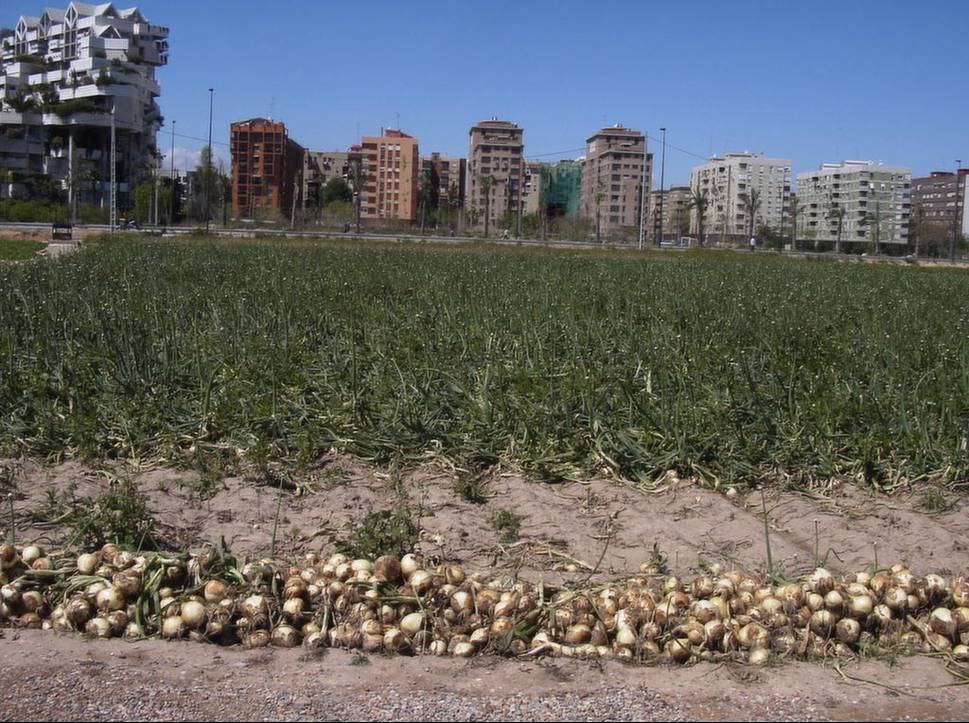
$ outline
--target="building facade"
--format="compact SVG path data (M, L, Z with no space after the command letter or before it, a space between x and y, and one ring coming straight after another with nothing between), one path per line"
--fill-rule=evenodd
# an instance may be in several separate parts
M704 233L710 240L730 243L745 242L751 231L751 220L754 233L762 224L784 234L790 211L792 161L788 159L775 159L747 152L710 157L710 162L692 169L690 190L707 194L708 201L705 214ZM691 233L698 233L699 221L695 209L691 214ZM748 199L757 199L752 220L749 212Z
M969 169L960 169L955 172L940 171L932 172L928 177L912 178L911 189L912 222L914 223L916 213L920 216L919 223L934 226L940 230L955 228L960 234L969 234L969 219L965 213L967 188L966 180L969 175Z
M542 214L548 188L542 173L543 165L540 161L526 161L525 168L524 183L522 193L522 214Z
M418 181L421 165L417 139L399 130L381 129L380 136L367 136L362 139L362 164L366 180L361 199L361 219L366 222L389 221L414 222L418 216Z
M652 155L647 152L646 137L640 132L618 124L600 130L586 140L586 154L582 163L582 177L581 212L584 217L594 222L598 221L600 232L607 235L622 228L638 228L641 221L641 204L647 202L651 185L652 169ZM645 192L643 190L645 162Z
M689 236L691 224L691 211L690 207L691 191L689 186L670 187L666 191L653 190L650 194L647 212L648 221L647 226L654 240L676 239ZM660 229L660 208L662 208L662 229Z
M798 237L815 241L856 244L907 244L911 209L911 170L905 167L891 166L864 161L847 160L837 164L823 164L818 170L797 174L797 194L799 210Z
M520 213L523 204L524 150L524 130L511 122L492 118L475 124L469 131L470 140L467 171L465 200L466 220L470 226L484 228L487 222L493 229L507 213Z
M294 200L299 204L302 188L300 177L303 166L303 147L288 137L284 123L263 118L254 118L244 121L234 122L230 126L231 172L231 195L233 208L240 217L249 218L260 215L278 213L288 217L291 213Z
M421 163L422 173L437 179L436 193L440 204L450 204L460 208L464 203L464 193L467 162L464 158L442 155L436 151L429 156L421 156Z
M303 154L302 179L302 207L318 208L322 203L322 191L331 180L338 178L346 180L350 178L349 151L318 151L306 150Z
M160 157L156 148L156 135L163 121L157 101L161 91L155 76L156 68L167 63L169 28L151 23L136 8L118 9L112 3L97 4L72 3L65 9L46 8L39 17L20 16L15 29L0 30L0 165L13 179L5 188L7 194L23 193L34 177L47 176L60 188L73 211L78 201L104 207L110 204L111 161L110 144L112 120L115 127L115 166L119 209L131 206L133 186L147 179Z

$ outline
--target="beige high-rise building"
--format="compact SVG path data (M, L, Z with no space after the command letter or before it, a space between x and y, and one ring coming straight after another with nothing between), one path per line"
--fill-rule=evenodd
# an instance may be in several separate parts
M785 228L789 215L791 191L791 160L768 158L754 153L744 152L711 157L709 163L693 168L690 189L708 194L703 232L710 241L745 242L751 229L746 200L751 191L757 191L759 203L753 217L753 231L764 224L778 232L789 233ZM698 221L695 209L692 213L691 229L694 234L698 232Z
M643 165L645 161L645 195L649 193L651 183L652 155L646 152L646 137L640 132L618 124L602 129L587 139L586 155L583 160L582 172L581 215L595 223L598 216L601 234L606 235L622 228L639 228L641 202L646 202L642 192L643 182Z
M470 140L465 201L467 214L466 219L469 225L484 229L486 216L491 229L497 229L505 213L518 213L522 207L524 151L523 130L516 123L492 118L475 124L469 131Z
M371 136L362 138L362 161L367 180L361 199L361 217L363 221L393 220L412 222L417 218L417 186L421 165L417 139L399 130L382 130L381 136Z
M837 164L823 164L818 170L797 175L797 194L799 207L803 212L798 223L798 237L816 241L835 242L839 240L837 214L842 214L840 236L841 243L896 244L908 244L908 227L911 208L911 169L862 161L847 160Z
M648 218L647 229L653 239L659 238L673 240L689 236L691 223L691 211L690 207L691 189L687 186L670 187L665 191L655 190L651 191L647 212ZM662 205L662 233L659 229L661 203Z

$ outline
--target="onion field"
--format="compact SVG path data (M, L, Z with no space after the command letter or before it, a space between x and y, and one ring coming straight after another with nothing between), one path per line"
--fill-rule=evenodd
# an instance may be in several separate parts
M964 271L799 260L729 253L645 254L479 247L387 246L293 242L170 242L132 239L98 243L66 257L0 266L0 455L55 459L71 453L88 459L133 458L183 465L206 459L228 464L238 457L308 464L332 448L384 463L444 458L469 471L502 461L542 480L609 474L651 485L671 469L715 486L778 482L806 486L836 478L884 489L930 481L959 486L969 485L969 278Z

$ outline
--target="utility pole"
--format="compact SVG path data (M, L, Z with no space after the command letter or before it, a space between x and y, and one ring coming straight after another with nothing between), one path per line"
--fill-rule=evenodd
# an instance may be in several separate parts
M170 160L171 164L170 191L169 214L169 227L174 226L174 208L176 188L175 179L175 160L174 156L175 150L175 125L176 121L172 120L172 135L171 156Z
M648 131L644 136L643 142L642 161L641 186L640 193L640 212L638 242L638 250L644 251L645 235L646 209L646 201L647 161L648 158L647 153Z
M113 103L111 114L110 139L110 233L114 235L117 225L117 201L116 156L116 138L115 109Z
M205 225L205 233L208 234L210 229L210 197L209 188L211 184L212 162L212 119L213 97L214 89L209 87L210 99L209 128L208 139L208 155L206 165L206 177L204 187L204 193Z
M158 171L160 156L156 154L153 154L153 159L155 162L152 167L153 189L153 223L157 228L159 213L158 206L159 198Z

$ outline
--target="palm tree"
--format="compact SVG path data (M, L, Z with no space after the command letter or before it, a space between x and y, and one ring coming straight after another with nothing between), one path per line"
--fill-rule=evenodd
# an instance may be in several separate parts
M881 211L881 200L875 200L875 211L866 213L861 223L866 226L871 226L873 230L873 248L876 255L880 254L881 248L881 238L882 222L884 215Z
M827 214L827 219L836 223L837 231L835 253L841 254L841 243L843 230L844 220L846 213L845 208L840 204L832 201Z
M420 235L423 236L425 231L425 219L427 207L430 200L432 181L430 171L422 171L418 179L418 196L421 208L420 227Z
M356 233L360 233L362 195L369 180L369 175L367 171L363 166L362 162L358 162L352 165L351 174L351 184L354 190L356 210Z
M747 221L748 239L754 236L755 217L761 205L761 200L760 191L752 188L749 193L741 193L740 198L744 205Z
M594 198L596 206L596 244L601 242L600 234L601 204L606 195L605 190L605 186L601 178L598 178Z
M706 211L710 200L708 192L697 189L692 189L690 198L688 202L688 207L696 211L697 215L697 224L699 240L699 244L702 248L704 244L705 238L704 234L705 218Z
M914 256L919 257L921 234L921 228L925 219L925 210L922 204L915 204L910 217L910 224L911 236L914 236Z
M481 184L482 192L485 199L485 237L487 238L489 234L491 195L491 190L495 180L494 176L489 174L479 176L479 180Z
M803 215L806 210L804 206L799 203L797 196L792 194L791 199L792 233L792 244L791 246L793 251L797 251L797 244L798 222L799 217Z

